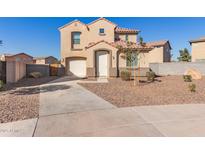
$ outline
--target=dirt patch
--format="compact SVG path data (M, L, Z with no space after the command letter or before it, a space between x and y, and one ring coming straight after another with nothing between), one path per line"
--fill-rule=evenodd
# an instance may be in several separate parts
M108 101L114 105L118 107L139 106L146 105L181 104L201 103L205 103L205 76L200 80L195 80L191 82L196 84L196 91L197 92L193 93L189 91L188 86L190 83L184 82L182 76L168 76L164 77L158 77L156 81L152 83L143 82L136 86L133 85L133 81L123 81L119 78L115 79L109 79L109 83L78 83L81 85L91 91L95 93L99 96Z
M23 79L17 83L13 84L10 84L6 85L4 91L0 91L0 123L2 123L20 120L38 117L39 113L39 96L40 90L39 85L46 83L53 80L57 79L57 77L44 77L39 79L29 78Z

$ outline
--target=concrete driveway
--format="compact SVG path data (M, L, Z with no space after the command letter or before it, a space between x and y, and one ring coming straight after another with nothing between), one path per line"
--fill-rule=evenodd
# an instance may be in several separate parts
M40 117L43 116L49 115L60 114L78 112L93 110L98 110L116 108L116 107L108 102L97 96L91 92L78 85L77 82L81 82L78 80L66 81L66 77L65 77L54 81L48 84L45 84L41 86L40 100L40 109L39 113Z
M63 78L42 86L40 98L40 115L38 119L31 119L9 123L0 124L0 136L145 136L153 137L168 136L205 136L205 104L173 105L150 106L117 108L106 101L93 94L77 84L77 81L69 81Z

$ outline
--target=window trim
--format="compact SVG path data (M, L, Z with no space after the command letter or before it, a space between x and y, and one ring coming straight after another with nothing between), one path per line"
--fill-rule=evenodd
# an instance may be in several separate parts
M74 46L72 45L76 45L80 44L81 40L80 38L81 32L77 31L73 31L72 33L71 31L71 39L72 47ZM75 34L79 34L79 38L80 39L74 39ZM76 41L76 40L77 40L77 44Z
M105 35L105 29L103 28L99 28L99 35ZM100 31L103 30L103 32Z

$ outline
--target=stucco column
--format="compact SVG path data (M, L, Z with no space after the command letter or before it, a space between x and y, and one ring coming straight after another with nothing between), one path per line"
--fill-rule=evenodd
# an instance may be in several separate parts
M86 68L87 73L87 77L95 77L96 76L95 69L95 52L93 50L89 49L88 51L87 49L87 62L86 60L87 66L87 70Z
M117 77L117 49L113 49L115 50L112 50L111 54L110 52L111 64L109 70L110 74L110 77Z

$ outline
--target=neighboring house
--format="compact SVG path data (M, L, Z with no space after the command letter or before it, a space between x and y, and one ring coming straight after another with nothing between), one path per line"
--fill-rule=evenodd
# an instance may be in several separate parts
M204 37L194 40L189 41L192 48L192 52L191 50L192 53L191 55L192 57L192 62L198 62L205 61L205 37Z
M52 56L47 56L49 57L35 57L33 60L34 64L57 64L58 63L58 59Z
M148 62L151 63L156 63L171 62L171 51L170 53L171 49L172 49L170 44L168 40L161 40L163 41L147 42L146 44L151 46L155 48L150 51L148 56L149 58Z
M61 62L64 67L65 65L66 72L68 75L73 74L80 77L94 77L99 76L112 77L116 77L120 75L120 71L130 66L124 54L118 50L119 45L123 47L123 48L127 48L127 41L131 42L133 51L136 50L140 51L140 58L139 62L135 61L132 65L137 63L143 69L148 70L150 62L157 62L161 63L166 61L170 61L170 53L171 47L169 41L165 41L153 42L141 44L137 42L137 38L139 30L118 27L117 25L108 20L104 18L100 18L88 24L85 24L80 21L75 20L59 28L61 36ZM133 56L137 56L134 53Z
M28 64L33 63L33 57L25 53L19 53L17 54L4 54L0 55L0 60L3 61L7 61L12 62L10 61L14 62L12 61L27 63Z

